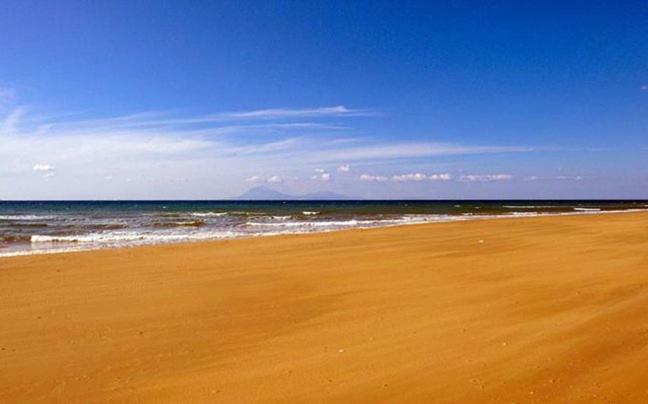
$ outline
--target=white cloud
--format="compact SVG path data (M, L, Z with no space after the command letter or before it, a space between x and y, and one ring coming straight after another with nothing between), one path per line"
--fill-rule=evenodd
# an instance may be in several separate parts
M164 114L151 112L104 119L70 121L65 119L43 118L24 120L24 108L14 108L0 123L0 135L15 134L20 136L9 140L15 144L38 146L43 150L65 148L63 157L71 159L81 155L93 155L97 157L110 153L123 157L140 154L180 155L209 151L214 156L242 156L255 154L284 163L288 158L297 164L338 162L340 173L350 166L347 160L381 160L415 158L438 155L453 155L485 153L521 152L533 149L520 147L474 146L431 143L405 143L377 144L370 138L355 138L350 142L345 138L306 139L297 137L281 138L266 142L251 138L233 137L234 133L257 134L270 130L284 130L292 125L303 125L315 127L319 124L289 122L284 124L223 126L199 129L182 127L182 122L194 122L193 118L165 120ZM252 126L260 132L249 132Z
M562 175L554 177L554 179L559 180L570 180L579 181L583 180L583 177L581 176L569 176Z
M25 107L19 107L10 111L6 117L0 121L0 136L5 135L11 135L17 133L20 122L23 118L27 111Z
M246 125L230 126L201 125L199 130L187 124L194 118L176 119L163 112L152 112L101 119L81 120L69 115L60 117L40 116L18 107L0 114L0 184L5 198L163 198L185 197L189 198L224 197L236 195L244 184L241 168L247 173L262 173L248 178L249 182L266 182L275 176L271 173L281 173L280 179L286 183L294 178L284 175L288 162L293 173L307 173L302 178L307 180L314 174L317 181L329 182L335 180L333 172L350 173L354 161L360 159L379 164L382 160L423 157L438 154L453 154L525 151L530 149L455 145L443 145L435 143L385 143L372 137L354 137L348 133L341 137L328 133L324 136L295 137L291 128L316 127L310 123L286 121L279 124L253 125L260 130L273 130L271 137L247 136ZM44 174L65 166L65 176L48 188L39 181L32 180L24 181L25 161L52 167L50 171L39 168L33 170ZM294 184L302 191L310 191L314 185L310 180ZM382 182L390 178L365 174L360 180ZM182 188L178 187L178 178L189 179ZM97 182L108 174L116 179ZM442 177L429 176L429 180L440 181ZM321 167L313 173L312 166ZM338 113L347 114L341 108Z
M472 146L451 144L433 143L397 143L386 145L369 145L351 148L332 150L327 150L318 161L343 161L399 159L408 158L415 158L432 156L453 155L480 154L521 152L529 152L535 149L527 147L493 146Z
M420 173L412 173L410 174L406 174L396 175L392 177L392 180L399 182L406 182L413 181L417 182L425 180L428 177L424 174Z
M286 177L278 175L273 175L266 178L267 177L257 176L259 175L255 175L245 179L246 182L255 183L265 182L270 183L276 184L281 183L287 180L295 180L298 178L296 177Z
M33 171L43 171L47 172L52 171L56 168L55 167L49 164L42 164L38 163L33 166Z
M377 175L363 174L358 178L362 181L375 182L383 182L388 181L388 177L384 176Z
M36 172L43 173L43 178L50 178L54 176L55 175L54 171L55 167L49 164L43 163L36 163L32 168L32 170Z
M505 181L512 180L513 176L509 174L481 174L479 175L463 175L460 177L460 181L467 182L486 182L501 181Z
M436 181L449 181L453 178L451 174L445 173L432 174L428 175L421 173L407 173L409 174L394 175L392 178L393 181L400 182L420 182L425 180Z
M313 180L324 181L322 182L327 182L331 180L331 175L332 174L328 173L325 169L319 168L314 169L314 170L316 174L311 177Z
M298 181L299 177L287 175L273 175L266 177L258 175L253 175L253 176L246 178L244 182L249 182L255 184L266 182L270 184L280 184L287 181Z
M257 175L253 176L252 176L245 179L246 182L258 182L264 180L259 176L255 176Z
M238 119L242 120L251 119L271 119L305 117L329 117L352 116L367 116L376 115L373 111L358 109L350 109L342 105L330 107L304 108L302 109L288 108L264 109L258 110L234 112L218 114L214 116L229 119Z
M451 174L447 173L441 173L437 174L432 174L428 175L428 179L431 181L448 181L452 180L453 176Z
M525 178L524 181L548 181L555 180L562 181L569 180L576 181L580 181L584 180L584 177L580 176L570 176L560 175L558 176L550 177L530 176Z

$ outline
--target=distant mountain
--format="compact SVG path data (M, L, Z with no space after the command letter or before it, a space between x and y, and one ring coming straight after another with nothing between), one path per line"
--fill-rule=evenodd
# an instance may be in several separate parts
M232 199L241 200L288 200L295 199L295 197L287 194L284 194L275 190L263 186L259 186L250 189L246 192L239 196Z
M231 199L238 200L348 200L353 198L340 194L332 192L317 192L299 196L286 194L280 192L264 186L259 186L249 189L248 191L237 197Z

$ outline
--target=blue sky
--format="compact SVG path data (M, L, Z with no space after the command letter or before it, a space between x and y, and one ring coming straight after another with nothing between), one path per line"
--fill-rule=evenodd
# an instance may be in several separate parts
M641 1L495 2L368 2L157 2L5 1L0 14L0 199L182 199L231 197L259 184L294 194L325 190L366 198L648 198L648 5Z

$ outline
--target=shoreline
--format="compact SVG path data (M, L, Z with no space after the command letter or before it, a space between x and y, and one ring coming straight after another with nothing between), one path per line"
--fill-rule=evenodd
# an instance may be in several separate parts
M24 250L12 252L0 253L0 260L7 258L41 255L64 254L107 250L126 249L156 246L180 245L202 243L212 243L224 241L254 239L261 238L333 233L346 231L404 227L433 224L508 219L526 219L546 217L562 217L592 215L619 214L628 214L648 212L648 208L642 209L610 210L606 211L587 209L573 212L551 213L533 213L519 212L518 214L484 215L449 216L447 220L436 220L424 222L401 223L372 226L362 226L333 229L325 229L313 231L291 231L253 234L230 237L221 237L165 242L150 242L127 244L116 246L101 246L82 248L65 247L58 249L54 248L43 250Z
M641 402L648 399L643 376L648 369L648 311L648 274L646 270L648 214L643 212L624 215L589 215L437 223L433 226L410 226L220 241L218 249L213 242L160 245L65 254L9 257L0 263L0 343L0 402L68 402L72 403L137 402L310 402L385 402L551 402L580 401Z

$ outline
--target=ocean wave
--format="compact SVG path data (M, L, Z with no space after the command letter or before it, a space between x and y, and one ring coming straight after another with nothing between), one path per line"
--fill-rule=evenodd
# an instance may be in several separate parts
M22 215L18 214L20 215L0 215L0 220L21 221L49 220L57 218L55 217L57 216L47 215Z
M189 233L173 233L159 234L135 232L119 232L93 233L78 235L68 235L64 236L50 235L32 235L30 239L32 244L45 244L68 243L91 244L118 244L128 242L174 242L196 240L204 240L241 237L244 233L229 231L215 231L213 232Z
M273 216L258 217L249 217L247 223L242 223L200 227L184 226L165 228L149 228L122 230L99 230L95 227L86 227L84 233L82 226L74 226L74 233L60 234L30 234L5 235L0 238L2 245L0 257L6 256L78 251L144 245L266 236L337 231L343 229L384 227L426 223L491 219L503 219L517 217L579 215L589 215L628 212L644 212L648 209L598 210L591 208L578 208L581 210L572 210L564 212L541 212L515 211L508 213L481 215L476 212L462 215L436 214L420 214L390 215L347 217L326 220L319 218L302 218L302 220L289 220L280 215L281 219L269 219Z
M261 211L231 211L226 213L230 214L228 215L243 216L260 216L267 215L268 213Z
M92 250L97 248L80 247L74 246L76 247L55 248L41 249L33 250L35 249L25 250L21 250L5 252L0 252L0 257L16 257L21 256L42 255L47 254L66 253L86 251Z
M184 216L186 214L184 214L180 212L157 212L153 213L146 213L145 216L161 217L172 218L179 218Z
M246 226L265 227L322 227L345 226L356 226L362 223L375 223L375 221L370 221L349 220L345 221L307 221L275 222L247 222Z
M201 227L205 225L204 221L200 220L194 220L190 221L186 221L166 222L152 222L149 224L153 227Z
M593 212L597 212L602 210L599 208L582 208L576 207L572 210L578 211Z
M274 216L266 215L258 215L260 216L255 216L254 215L253 220L263 221L263 223L268 222L280 221L284 221L292 219L292 215L272 215Z
M129 226L125 224L115 223L98 223L100 224L95 224L91 226L96 229L109 230L114 230L126 228Z
M313 221L290 221L275 223L277 222L247 222L246 225L256 227L287 227L298 228L343 227L357 227L389 225L405 224L422 223L436 221L440 221L459 220L459 217L447 215L409 215L391 219L351 219L347 220Z
M14 228L43 228L48 227L48 223L35 223L32 222L28 223L9 223L8 226Z
M199 217L219 217L228 215L228 212L193 212L189 215Z
M308 216L317 215L321 212L317 211L303 211L302 214Z
M509 209L536 209L555 208L560 208L564 206L552 205L504 205L501 207ZM566 205L565 208L569 208Z

